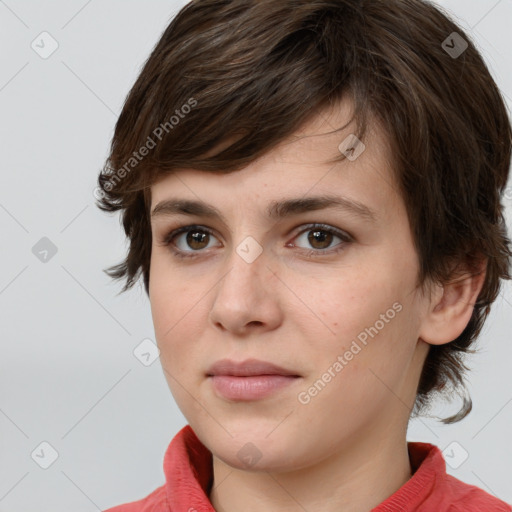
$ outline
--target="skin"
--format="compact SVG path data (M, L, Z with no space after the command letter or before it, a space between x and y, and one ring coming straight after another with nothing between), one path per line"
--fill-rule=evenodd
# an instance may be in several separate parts
M367 149L355 160L326 164L339 153L338 145L355 130L353 123L344 130L327 134L348 121L352 105L347 99L318 113L287 140L244 169L224 176L183 168L157 182L151 188L151 208L169 197L206 201L221 210L227 224L207 218L174 214L152 218L153 241L149 292L156 337L165 376L175 400L198 437L213 454L214 484L209 498L217 511L365 511L377 506L411 477L405 433L422 367L430 344L444 344L458 337L469 320L484 277L467 277L457 285L433 286L431 296L415 288L418 263L405 207L392 178L386 135L375 121L364 141ZM301 377L271 397L253 401L232 401L216 395L206 374L208 367L222 357L240 361L254 357L294 370ZM269 201L332 193L359 201L374 210L378 221L373 224L351 213L326 209L271 221L265 214ZM397 303L403 308L355 355L306 405L298 400L299 393L308 390L350 347L353 340ZM195 252L195 258L180 259L162 242L173 229L194 224L210 228L215 233L198 246L187 245L186 232L173 240L182 251ZM336 235L324 242L309 238L316 229L303 226L319 222L351 235L352 241L344 242ZM248 235L254 238L264 251L250 264L235 252ZM254 465L248 465L236 454L247 442L255 446L261 457Z

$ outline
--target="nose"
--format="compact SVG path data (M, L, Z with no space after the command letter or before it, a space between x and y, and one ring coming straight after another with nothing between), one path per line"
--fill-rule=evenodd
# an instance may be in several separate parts
M251 253L246 250L248 246L242 243L237 247L233 248L233 252L227 260L223 271L223 275L214 289L214 296L210 313L210 320L218 329L240 335L245 334L256 329L263 331L276 328L282 320L282 310L280 302L279 285L279 280L269 265L270 261L265 251L261 252L254 260Z

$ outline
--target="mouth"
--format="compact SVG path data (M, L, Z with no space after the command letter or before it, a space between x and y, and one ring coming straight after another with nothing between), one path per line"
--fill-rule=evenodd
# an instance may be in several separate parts
M293 371L268 362L253 359L240 362L236 362L224 359L217 362L208 370L207 375L217 395L225 399L233 401L246 401L262 399L276 393L301 379L300 375Z

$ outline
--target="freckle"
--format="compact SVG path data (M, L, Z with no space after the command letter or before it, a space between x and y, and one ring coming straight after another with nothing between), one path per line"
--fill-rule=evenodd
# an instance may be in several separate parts
M337 326L338 324L339 323L334 323L334 326Z

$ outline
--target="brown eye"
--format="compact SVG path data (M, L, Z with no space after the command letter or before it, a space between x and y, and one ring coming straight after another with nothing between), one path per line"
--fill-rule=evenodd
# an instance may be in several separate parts
M186 241L187 246L195 250L203 249L207 246L210 235L209 233L198 231L200 230L192 230L187 232Z
M308 237L308 242L316 249L327 249L331 245L333 238L333 234L325 230L310 230Z
M204 249L212 247L211 242L216 239L214 233L208 228L200 226L189 225L177 229L169 233L162 241L162 245L168 246L170 251L177 257L182 258L192 258L210 253ZM310 248L297 246L303 251L306 250L308 256L314 257L319 256L327 256L345 249L345 247L354 240L349 234L327 225L319 224L310 225L295 237L296 240L305 239L302 243L308 244ZM335 238L340 239L340 243L333 245ZM296 247L296 244L287 244L288 247ZM222 247L221 243L218 247Z
M339 230L326 225L313 224L308 226L295 239L301 243L303 249L309 249L309 255L316 255L329 254L338 250L341 250L344 246L352 241L351 236ZM335 239L339 239L341 242L334 245ZM304 244L308 245L310 247L304 247Z
M211 241L216 238L211 231L204 227L191 225L193 226L185 226L175 230L168 234L162 244L168 246L172 253L179 257L193 257L200 254L211 245Z

